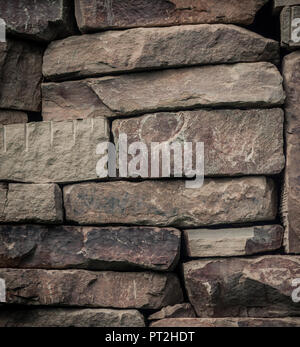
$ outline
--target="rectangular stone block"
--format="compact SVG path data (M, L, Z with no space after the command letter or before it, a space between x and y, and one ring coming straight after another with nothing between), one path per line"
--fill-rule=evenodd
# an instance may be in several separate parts
M58 185L54 184L9 184L0 186L0 195L3 199L0 205L0 222L14 222L12 223L20 222L51 223L59 223L63 221L62 200L61 191Z
M28 225L22 226L0 225L0 267L23 268L63 269L76 268L98 270L126 270L147 269L159 271L168 271L173 269L178 263L181 239L180 231L172 228L130 227L101 227L55 226Z
M260 62L256 63L243 63L228 65L205 66L181 69L171 69L160 71L137 73L132 74L58 83L43 83L43 120L58 120L82 118L101 116L107 117L135 115L160 111L173 111L201 107L267 107L280 105L284 102L285 96L282 87L282 78L276 67L270 63Z
M202 1L188 0L138 0L140 1L130 0L107 1L105 0L75 0L75 12L78 25L82 32L89 32L111 28L122 28L146 26L166 26L184 24L213 23L223 23L248 24L252 23L258 10L268 1L266 0L206 0Z
M15 124L20 123L27 123L28 121L28 117L27 113L19 111L9 110L0 110L0 126L3 125Z
M0 108L3 108L27 111L40 111L41 107L41 92L42 70L42 66L43 48L27 42L8 39L7 42L0 42L0 65L1 83Z
M56 308L33 308L35 309L30 308L14 310L7 310L3 308L0 312L0 327L83 327L145 327L144 316L136 310L99 309L78 309Z
M300 5L298 6L288 7L284 7L281 13L280 22L281 20L281 45L293 49L300 47Z
M64 203L67 220L83 224L124 224L162 226L193 227L208 225L274 220L276 214L276 195L273 181L262 177L251 177L247 178L227 179L206 179L203 186L197 189L186 188L184 182L179 180L169 181L155 181L129 182L123 181L70 185L64 187Z
M297 283L293 283L300 277L300 256L291 256L273 255L254 258L208 259L188 262L184 264L184 276L185 284L190 301L199 317L280 317L299 316L300 310L299 302L297 304Z
M206 176L218 176L272 174L278 173L284 168L283 139L283 111L279 109L265 110L255 109L251 110L202 110L173 113L162 113L150 114L140 117L113 120L112 129L114 137L114 142L117 146L120 134L126 134L128 143L141 142L147 144L148 152L148 177L151 173L151 143L155 142L172 144L177 142L181 144L181 148L183 153L182 142L204 142L204 171ZM128 154L128 163L132 160L133 156ZM196 155L194 149L194 162L196 162ZM164 173L160 171L160 177L164 177ZM175 164L172 162L172 170Z
M204 25L181 26L162 28L140 28L123 31L111 31L87 35L69 37L63 40L51 42L45 53L43 63L43 73L46 78L53 81L95 76L128 71L197 65L263 61L279 62L279 46L277 42L263 37L245 29L231 25Z
M179 281L176 275L171 273L165 274L160 274L152 272L100 272L80 270L29 270L7 269L0 269L0 277L6 281L7 294L6 296L7 304L15 304L41 306L78 306L89 307L122 308L159 309L164 306L183 302L183 296Z
M284 192L282 198L282 215L285 227L285 248L287 253L300 253L300 217L299 213L300 207L300 167L299 163L300 143L300 105L299 101L300 97L300 77L299 73L300 69L300 52L295 52L286 56L284 60L283 67L284 83L287 94L287 99L285 108L286 124L285 130L286 144L286 164L284 184Z
M11 1L0 1L0 12L1 18L5 20L8 33L13 35L32 40L45 41L51 41L61 37L65 37L75 33L75 19L73 13L73 5L72 0L44 0L40 1L24 0L15 0Z
M300 317L272 318L233 318L227 317L229 318L182 318L164 319L151 323L150 327L156 328L159 327L187 327L185 328L194 327L268 327L272 328L279 327L300 327Z
M109 140L109 128L107 120L100 118L58 122L37 122L0 127L0 180L7 180L21 182L34 182L38 183L57 182L72 182L97 179L96 169L97 161L101 158L96 153L96 148L98 143Z
M263 253L273 251L280 248L282 244L283 234L283 228L279 225L267 225L261 226L240 228L218 229L193 229L184 231L185 242L188 256L191 257L202 257L233 256L250 255L258 253Z
M273 0L273 4L274 12L277 13L281 11L283 7L288 6L300 5L300 0Z

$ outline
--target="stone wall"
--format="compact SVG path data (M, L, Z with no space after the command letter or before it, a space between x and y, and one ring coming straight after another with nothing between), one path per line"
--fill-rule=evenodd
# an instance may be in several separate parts
M300 51L285 56L282 67L279 40L264 37L253 30L257 13L266 8L268 0L221 0L205 1L183 0L113 0L61 0L37 2L18 0L0 3L0 17L6 21L7 41L0 43L0 275L6 286L6 302L0 304L0 326L103 326L152 327L243 326L300 326L300 306L294 294L296 280L300 278L300 240L298 155L300 148L299 118L300 114ZM156 142L204 143L204 181L202 187L192 188L185 184L192 178L159 171L157 177L151 177L152 162L147 159L148 169L143 173L137 167L134 175L100 177L96 169L101 156L96 148L99 143L111 140L120 155L119 134L127 134L128 145L141 141L148 150ZM130 166L134 156L132 152L124 164Z

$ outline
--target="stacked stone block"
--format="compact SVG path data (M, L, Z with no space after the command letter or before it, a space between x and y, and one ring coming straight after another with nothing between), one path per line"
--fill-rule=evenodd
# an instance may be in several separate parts
M286 170L285 231L279 223L278 179L285 166L283 105L285 101L282 77L278 69L280 59L278 42L261 36L243 27L252 23L266 0L184 1L116 1L108 2L103 0L45 1L43 5L24 0L17 0L18 5L1 3L0 12L7 23L9 38L0 48L0 191L0 277L7 283L6 303L0 307L0 326L174 326L299 326L300 305L292 301L293 279L300 277L300 257L291 253L299 253L299 236L293 190L290 180L297 164L290 155ZM96 150L97 143L112 140L117 146L120 133L127 133L128 144L141 140L148 146L153 142L174 141L205 142L205 179L202 188L188 189L183 178L161 176L155 179L143 177L99 178L95 170L100 157ZM293 96L297 88L297 74L289 70L289 64L298 64L297 55L286 59L285 80L288 97L288 117L292 135L298 104ZM27 123L27 112L41 112L42 122ZM29 11L28 26L24 24L19 14L23 7ZM297 144L295 138L287 141L288 155Z

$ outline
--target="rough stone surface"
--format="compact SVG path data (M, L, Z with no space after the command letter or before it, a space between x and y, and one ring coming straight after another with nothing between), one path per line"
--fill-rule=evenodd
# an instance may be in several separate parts
M298 21L300 17L300 1L298 6L288 7L284 7L280 15L281 37L281 45L290 49L299 49L300 45L299 25ZM295 20L297 24L295 26Z
M252 23L258 10L268 1L266 0L189 0L120 0L116 1L96 0L75 0L75 12L78 25L82 32L88 32L111 28L122 28L146 26L166 26L182 24L213 23L225 23L248 24Z
M58 122L37 122L0 127L0 180L10 180L20 182L34 182L38 183L57 182L74 182L95 179L97 178L96 169L97 162L101 157L95 153L97 145L101 142L109 140L109 127L106 120L102 118Z
M299 157L300 149L300 106L299 102L300 96L300 52L295 52L285 57L283 65L284 84L287 93L287 97L285 109L286 125L285 131L286 143L286 158L285 181L284 193L282 200L282 214L284 221L286 231L285 236L285 245L287 253L300 253L300 217L299 213L300 205L300 189L299 191L300 169Z
M203 142L205 158L204 166L205 176L228 175L278 174L284 167L283 140L283 111L279 109L265 110L253 109L255 110L202 110L173 113L160 113L125 119L113 120L112 129L114 136L114 143L118 143L119 135L123 133L127 135L129 144L137 141L146 143L150 154L152 142L166 142L170 144L174 142ZM149 174L151 173L151 159L149 154ZM128 162L132 159L132 155L128 155Z
M170 228L130 227L110 227L106 228L90 227L64 226L47 227L34 225L19 226L5 225L0 225L0 267L23 268L65 269L74 268L105 270L129 270L141 268L159 271L165 271L173 269L176 265L179 257L180 243L180 231Z
M216 229L193 229L184 231L185 240L187 251L187 255L190 257L206 257L229 256L250 255L260 253L273 251L280 248L282 244L283 234L283 228L279 225L267 225L263 226L258 226L242 228Z
M43 120L56 120L82 118L101 116L106 117L136 115L149 112L164 111L172 111L205 106L210 107L252 107L259 106L263 107L281 105L284 101L285 97L282 86L282 78L276 67L270 63L260 62L256 63L243 63L228 65L205 66L181 69L170 69L161 71L136 73L131 74L57 83L43 83Z
M11 311L2 309L0 312L0 327L144 327L145 325L143 315L136 310L97 309L79 309L45 308L43 309L31 309L15 310Z
M162 226L195 227L203 225L273 220L276 215L276 196L273 181L262 177L251 177L247 178L227 179L207 179L202 187L197 189L186 188L184 182L179 180L169 181L155 181L133 182L120 181L116 182L92 183L64 186L64 202L67 220L84 224L109 224L113 223L124 224Z
M28 111L40 111L41 105L41 92L42 70L42 62L43 50L42 48L26 42L8 39L6 42L0 42L0 79L1 83L0 100L0 108L7 108Z
M9 304L64 306L101 307L110 308L126 308L159 309L164 306L179 303L183 301L182 292L178 278L173 274L160 274L152 272L100 272L80 270L32 270L0 269L0 277L6 281L7 294L6 297L8 305Z
M185 318L165 319L161 320L151 323L150 327L300 327L300 318L296 317L288 317L286 318L271 318L224 318Z
M274 317L299 316L300 310L299 303L293 302L292 297L293 291L297 288L292 285L294 279L300 278L300 256L289 256L273 255L254 258L208 259L188 262L184 264L184 272L185 284L190 301L199 317Z
M0 204L0 222L24 222L47 223L59 223L63 221L62 200L61 191L58 185L54 184L10 184L7 186L4 185L0 186L0 194L3 198L4 203Z
M3 125L13 124L20 123L27 123L28 121L28 117L27 113L19 111L7 110L0 110L0 126Z
M191 318L196 317L195 312L190 303L183 303L183 304L179 304L172 306L167 306L163 308L159 311L153 314L148 317L148 320L157 320L171 318Z
M73 78L96 76L125 71L205 64L212 64L259 61L269 61L277 63L279 59L279 46L277 42L263 37L245 29L230 25L204 25L181 26L164 28L140 28L123 31L111 31L94 34L69 37L63 40L52 42L48 47L44 56L43 73L45 77L51 80L63 80Z
M44 0L40 1L24 0L15 0L11 1L0 1L0 10L1 18L5 20L8 33L28 39L43 41L51 41L61 37L72 35L75 31L75 19L73 13L73 7L72 0Z

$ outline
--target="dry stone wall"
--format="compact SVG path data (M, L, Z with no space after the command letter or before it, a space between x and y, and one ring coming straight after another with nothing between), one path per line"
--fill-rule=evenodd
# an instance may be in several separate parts
M0 43L0 278L6 283L5 302L0 304L0 327L52 326L105 327L217 327L300 326L300 308L296 288L300 274L300 242L298 158L299 146L300 55L297 51L285 57L282 70L279 39L267 38L249 29L268 0L170 0L108 1L100 0L61 0L37 2L18 0L0 3L0 17L6 21L7 41ZM150 154L152 143L204 143L204 181L201 187L188 186L192 179L186 172L180 177L162 170L152 178L152 161L146 157L147 168L143 173L118 175L122 170L120 162L116 163L116 175L110 176L110 162L105 166L106 174L100 177L97 168L105 153L96 146L104 141L113 143L116 157L122 153L120 134L127 134L127 146L141 141ZM136 153L128 153L123 163L129 167ZM275 16L285 4L275 0Z

